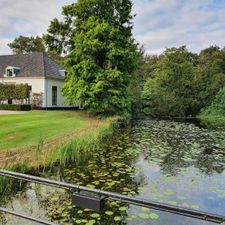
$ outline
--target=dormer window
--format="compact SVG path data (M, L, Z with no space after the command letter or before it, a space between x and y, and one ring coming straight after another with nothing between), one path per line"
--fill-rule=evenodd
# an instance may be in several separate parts
M64 77L66 76L67 71L65 70L59 70L60 75Z
M20 69L21 68L17 67L8 66L5 70L5 77L16 77L20 71Z

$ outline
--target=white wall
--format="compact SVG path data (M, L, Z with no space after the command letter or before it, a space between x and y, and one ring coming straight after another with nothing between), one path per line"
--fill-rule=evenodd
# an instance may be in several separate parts
M67 105L64 102L64 98L61 93L61 89L64 83L65 82L60 80L46 79L45 82L45 86L46 94L44 99L46 100L44 102L46 107L62 107ZM57 104L56 106L52 106L52 87L55 86L57 87Z
M61 93L61 89L64 83L65 82L61 80L47 79L43 77L26 78L10 77L2 77L4 78L0 78L0 83L20 84L27 84L31 86L32 86L32 93L44 94L43 95L43 103L42 107L58 107L67 106L64 102L64 98ZM57 86L57 104L56 106L52 106L52 86Z

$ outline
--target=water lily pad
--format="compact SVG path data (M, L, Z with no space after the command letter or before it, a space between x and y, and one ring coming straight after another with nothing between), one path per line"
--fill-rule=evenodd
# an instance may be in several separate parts
M112 211L106 211L105 214L110 216L114 214Z
M168 203L175 206L176 204L177 206L177 202L175 201L168 201Z
M187 208L189 208L189 204L185 203L182 203L181 206Z
M198 205L191 205L191 208L197 210L200 208Z
M159 215L155 213L150 213L149 216L149 218L153 220L157 220L159 217Z
M119 216L115 216L117 217L114 217L114 221L121 221L122 219L123 218Z
M92 218L100 218L100 214L96 213L94 213L90 215Z
M120 206L119 211L126 211L127 209L127 207L121 207Z
M166 195L171 196L169 195L174 195L175 194L173 190L168 189L163 193Z
M144 212L146 212L150 211L150 209L145 207L143 207L140 209Z
M87 187L91 188L95 188L95 185L91 184L88 184Z
M149 214L144 213L140 213L138 216L143 219L149 219Z
M96 222L96 220L90 220L85 224L88 225L94 225Z

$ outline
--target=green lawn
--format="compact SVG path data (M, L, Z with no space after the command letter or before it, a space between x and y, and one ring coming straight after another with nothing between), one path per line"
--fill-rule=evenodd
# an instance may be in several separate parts
M14 115L0 115L0 151L2 151L13 148L29 146L30 145L37 145L40 139L40 138L49 139L61 137L65 134L87 126L88 120L79 116L77 112L63 111L32 111L26 114Z

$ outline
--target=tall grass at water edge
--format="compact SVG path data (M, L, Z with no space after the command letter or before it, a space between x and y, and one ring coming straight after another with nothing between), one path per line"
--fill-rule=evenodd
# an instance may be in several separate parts
M69 140L65 141L58 146L53 149L43 151L44 140L41 136L39 140L37 145L35 155L31 162L23 163L17 162L17 164L9 167L7 166L3 168L5 169L22 173L26 173L36 175L40 175L44 171L51 171L52 168L57 165L64 165L68 163L74 163L78 166L87 162L87 158L92 152L97 151L98 147L102 140L110 136L118 126L119 122L119 118L109 118L101 122L99 126L88 131ZM0 176L0 195L15 191L22 188L26 182L19 181L15 182L15 179Z

